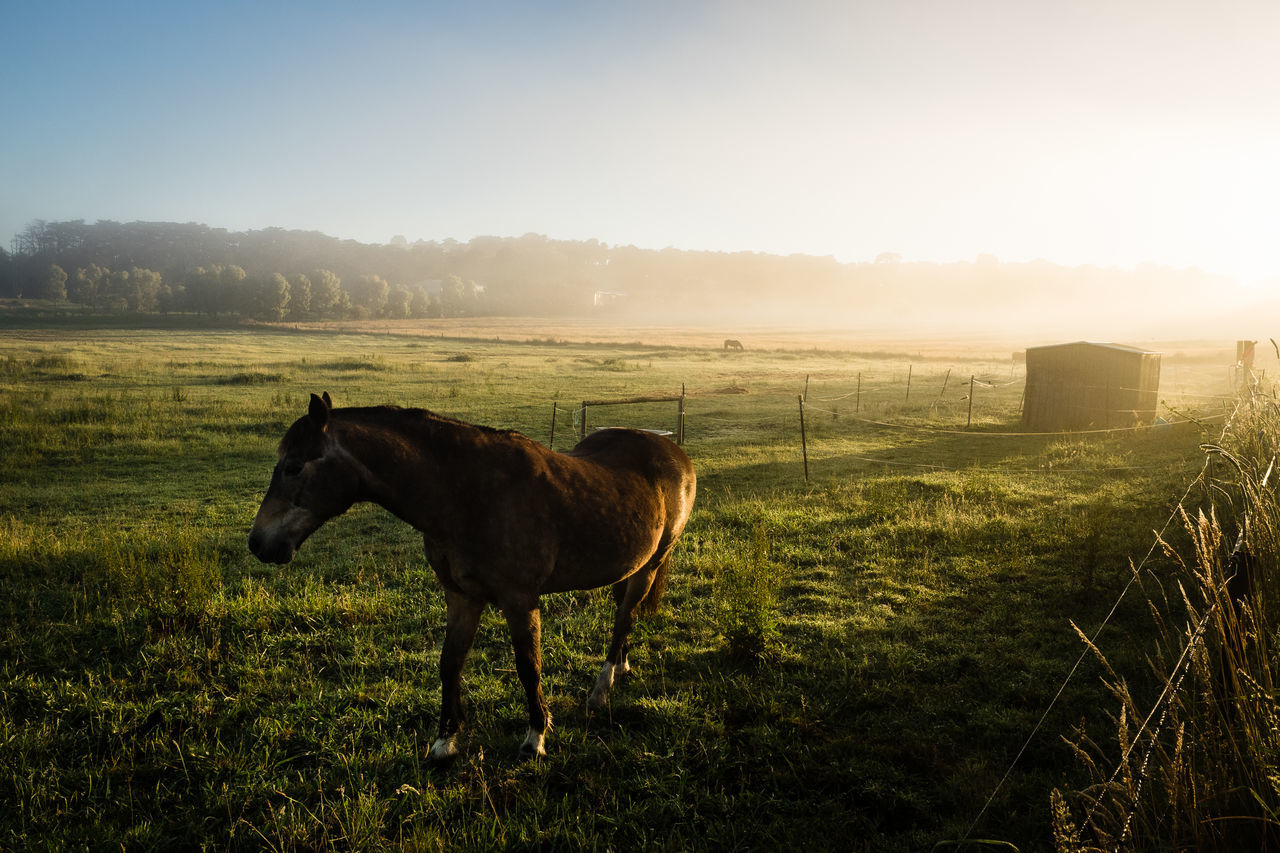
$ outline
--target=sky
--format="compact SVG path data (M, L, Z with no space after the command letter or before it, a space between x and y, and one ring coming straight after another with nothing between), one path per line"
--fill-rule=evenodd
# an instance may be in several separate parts
M234 231L270 227L309 230L370 243L526 235L658 248L809 254L862 263L890 251L909 261L1044 260L1067 265L1194 267L1260 284L1280 271L1280 3L1237 0L1003 0L526 2L113 2L44 0L7 4L0 36L0 242L37 220L193 221Z

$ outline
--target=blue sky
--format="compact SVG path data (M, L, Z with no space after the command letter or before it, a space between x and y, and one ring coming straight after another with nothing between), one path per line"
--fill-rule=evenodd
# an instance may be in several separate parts
M391 3L113 3L48 1L7 5L0 41L0 82L6 116L0 139L0 241L37 219L194 221L235 230L279 226L372 242L537 234L637 246L828 255L857 262L891 250L910 260L965 261L987 252L1005 259L1130 266L1146 261L1261 279L1280 274L1280 62L1280 3L1122 0L904 0L900 2Z

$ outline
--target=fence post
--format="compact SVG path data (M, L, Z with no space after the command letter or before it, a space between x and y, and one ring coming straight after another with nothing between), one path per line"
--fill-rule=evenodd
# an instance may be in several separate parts
M682 390L678 405L677 445L683 445L685 434L685 401L686 393L685 384L682 382Z
M862 375L859 371L857 379L857 391L855 399L855 413L860 413L860 400L862 380Z
M810 375L806 373L806 378L805 383L803 399L807 402L807 395L809 388Z
M551 423L549 448L554 450L554 444L557 418L558 402L553 402L553 411Z
M581 410L580 433L579 440L585 439L586 435L587 409L587 401L583 401Z
M913 365L909 364L908 367L908 374L906 386L906 394L904 403L909 403L910 392L911 388L912 374Z
M799 409L800 413L800 422L802 442L802 451L805 481L809 482L809 474L807 456L807 441L806 437L804 413L805 404L803 396L798 396Z
M943 385L939 395L939 400L941 400L945 394L946 389L949 381L949 377L952 369L949 367L945 376Z
M969 399L968 404L968 418L966 428L971 427L973 406L974 387L975 387L974 378L971 374Z

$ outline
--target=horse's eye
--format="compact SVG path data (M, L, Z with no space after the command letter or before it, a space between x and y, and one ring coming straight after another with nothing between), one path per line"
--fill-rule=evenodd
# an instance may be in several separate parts
M302 472L303 465L301 462L293 461L286 461L282 467L283 473L287 476L293 477L298 475Z

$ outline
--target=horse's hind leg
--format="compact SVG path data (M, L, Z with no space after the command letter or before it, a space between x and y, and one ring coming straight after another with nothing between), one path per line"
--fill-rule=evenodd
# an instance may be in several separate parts
M458 593L446 591L447 613L445 638L440 660L440 669L442 688L442 703L438 737L429 752L429 758L436 761L451 759L458 754L456 739L464 718L461 700L461 674L475 637L484 605Z
M541 686L540 611L536 608L510 606L503 608L511 633L518 675L526 692L529 718L529 730L525 741L521 747L521 754L526 757L545 756L545 736L551 722L550 714Z
M613 596L617 605L612 635L605 662L588 699L587 706L590 711L597 710L607 704L609 692L616 676L628 673L630 668L627 658L629 636L634 626L636 611L648 592L657 573L657 568L648 568L634 574L626 580L613 585Z

